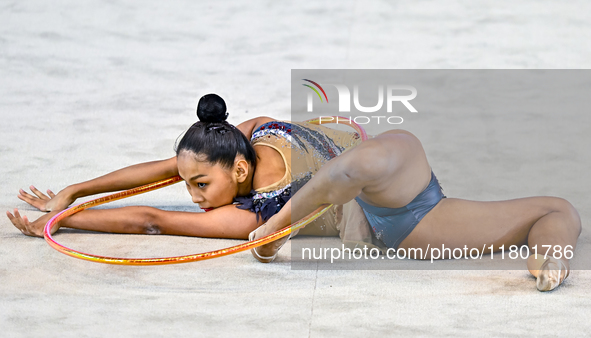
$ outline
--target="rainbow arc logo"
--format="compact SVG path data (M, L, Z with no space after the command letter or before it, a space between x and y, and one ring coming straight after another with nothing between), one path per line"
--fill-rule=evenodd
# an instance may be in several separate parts
M314 85L322 92L327 103L328 103L328 99L326 94L323 88L317 83L311 80L307 79L301 79L303 80L313 84ZM313 90L319 97L321 101L322 103L323 101L322 97L320 94L317 89L307 84L303 84L303 86L305 86Z

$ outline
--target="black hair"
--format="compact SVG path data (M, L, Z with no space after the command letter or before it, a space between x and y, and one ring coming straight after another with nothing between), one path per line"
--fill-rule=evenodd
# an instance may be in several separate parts
M195 155L205 155L206 161L212 164L220 164L223 168L228 169L232 168L237 154L242 154L252 167L253 171L256 166L256 154L253 147L243 133L238 129L226 121L228 115L225 102L221 97L215 94L207 94L200 98L197 108L197 115L200 121L193 124L187 131L178 144L175 144L175 150L177 157L182 150L192 151Z

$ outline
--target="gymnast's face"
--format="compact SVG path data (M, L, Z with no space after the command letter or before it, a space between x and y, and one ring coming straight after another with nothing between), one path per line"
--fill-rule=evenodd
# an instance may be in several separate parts
M200 208L216 208L225 205L232 204L234 197L236 197L238 192L238 179L234 174L236 168L226 169L217 163L213 165L205 161L203 156L197 156L191 151L182 150L177 157L177 165L179 174L185 181L186 187L192 198L193 202L199 204Z

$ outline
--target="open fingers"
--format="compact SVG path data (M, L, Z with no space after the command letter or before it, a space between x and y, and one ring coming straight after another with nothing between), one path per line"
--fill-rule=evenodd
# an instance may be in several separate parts
M50 197L50 198L54 198L56 195L49 189L48 188L47 192Z
M16 226L15 222L14 224L15 220L15 216L14 216L9 212L11 211L6 211L6 214L9 219L13 224L14 225Z
M17 209L15 207L14 212L14 216L7 211L7 215L15 227L19 229L22 233L28 236L29 236L42 237L37 234L34 233L31 228L31 224L26 215L21 216Z
M26 197L30 199L39 199L39 197L36 197L30 194L24 190L23 189L19 189L19 192L20 196Z
M21 231L21 232L26 233L27 230L23 223L22 219L21 219L17 209L14 209L14 217L8 210L6 213L12 224Z
M34 194L41 199L45 200L49 200L50 198L46 195L44 194L35 187L32 185L29 187Z
M25 193L23 194L24 191L21 188L21 194L17 196L18 198L42 211L46 211L45 207L44 206L45 202L42 201L38 198L37 198Z

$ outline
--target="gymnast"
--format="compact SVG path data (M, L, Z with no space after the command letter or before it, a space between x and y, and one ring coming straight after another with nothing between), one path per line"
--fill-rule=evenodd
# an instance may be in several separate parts
M581 220L575 208L563 198L545 196L486 202L449 198L445 195L428 162L420 141L410 132L400 129L385 131L362 142L359 134L301 122L279 121L269 117L259 117L244 122L235 127L227 122L226 105L222 98L214 94L207 94L199 100L197 114L200 120L191 126L175 147L176 156L169 159L137 164L88 181L68 186L55 195L50 189L46 195L34 187L30 187L34 196L21 189L17 197L47 214L32 222L14 209L14 215L7 211L8 219L25 235L43 237L43 226L55 215L81 197L107 192L129 189L180 175L194 203L207 212L168 211L145 206L85 210L62 220L52 230L52 234L61 227L116 233L179 235L217 238L254 239L266 236L306 216L323 205L334 204L325 214L299 231L299 235L338 236L348 245L399 249L436 247L477 248L493 245L495 251L514 245L571 247L573 252L581 229ZM526 265L536 280L536 285L539 291L552 290L562 283L570 273L569 258L531 254ZM288 237L251 250L256 259L262 262L271 262Z

